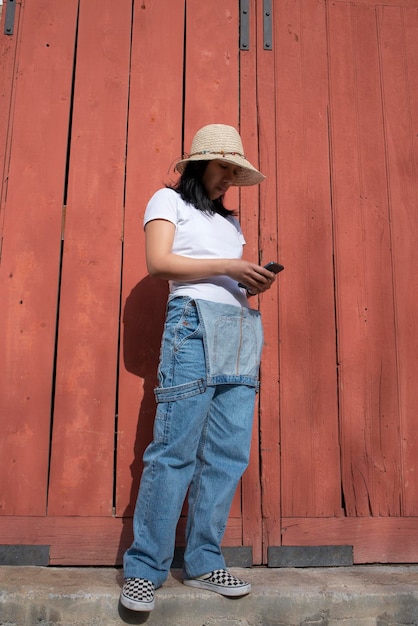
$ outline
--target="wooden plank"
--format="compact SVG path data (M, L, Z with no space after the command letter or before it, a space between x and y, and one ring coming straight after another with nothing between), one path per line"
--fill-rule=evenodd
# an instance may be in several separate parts
M254 97L257 87L256 3L250 3L249 16L249 36L250 46L249 51L240 51L240 132L247 157L251 163L258 167L258 118L257 103ZM260 393L256 401L252 439L250 464L242 479L243 545L252 546L254 565L263 563L262 538L262 517L260 471L259 410ZM253 186L246 189L242 189L240 195L240 221L242 230L245 234L246 244L244 250L244 258L254 262L258 262L259 219L259 186ZM251 303L252 308L258 306L258 300L254 298Z
M368 305L364 301L364 271L361 244L361 226L359 214L360 191L358 177L359 171L357 138L358 134L355 97L354 54L352 39L351 5L329 5L328 20L329 24L330 92L333 206L335 229L337 320L339 337L338 356L342 444L342 484L347 515L367 515L369 511L367 495L362 478L368 472L365 449L365 421L367 389L364 389L366 342L364 336L366 325L361 323L360 311L364 312Z
M361 322L367 329L366 367L363 371L366 391L366 437L374 494L373 515L401 515L400 504L403 480L402 476L399 440L400 432L398 376L397 378L394 297L391 269L392 264L390 223L388 217L387 178L382 111L382 99L376 16L374 7L352 7L355 72L359 162L359 207L361 251L364 261L365 310Z
M116 514L120 516L133 515L142 467L142 457L146 446L151 440L155 409L154 389L168 292L168 282L150 278L147 274L144 251L143 216L148 199L160 187L174 179L170 163L181 156L182 110L182 86L184 31L184 0L174 0L168 6L165 0L156 0L142 4L136 4L133 19L133 28L128 141L122 289L122 334L120 364L116 488ZM158 27L159 37L154 36Z
M48 517L0 516L0 533L3 545L18 545L25 544L50 546L50 565L121 565L122 556L130 541L126 541L132 534L132 518L96 517ZM384 518L372 517L344 518L283 518L283 546L354 545L354 560L356 564L365 563L418 563L418 548L416 540L418 532L418 517ZM240 546L242 539L242 525L240 519L231 517L228 522L223 545L228 546ZM178 535L180 546L184 523L184 519L179 526Z
M49 448L52 387L61 239L62 203L64 184L77 0L59 3L51 0L25 4L22 26L19 33L21 39L13 116L13 133L11 145L0 274L0 351L2 358L0 385L0 412L2 423L2 435L0 439L1 477L1 513L38 515L45 513Z
M229 124L238 127L238 61L239 57L238 40L238 3L233 0L213 0L209 2L201 2L201 0L188 0L186 18L186 46L184 118L185 124L184 149L188 151L195 132L203 125L213 123ZM232 205L232 198L236 203L236 199L228 196L228 200Z
M354 564L376 563L416 563L418 559L418 548L416 539L418 532L418 517L352 517L350 518L293 518L283 519L283 545L292 546L349 545L353 545Z
M279 384L278 295L280 287L280 278L277 285L259 297L259 306L262 314L264 333L264 346L260 370L260 408L259 423L263 532L263 563L267 562L267 546L280 542L280 500L281 496L280 487L281 478L280 469L279 414ZM263 50L263 11L262 2L257 2L257 65L256 72L258 101L257 110L259 125L259 158L260 170L266 177L259 189L259 262L263 264L279 259L277 231L276 142L275 110L275 60L272 52Z
M278 142L278 226L280 259L286 268L279 277L280 289L280 426L282 465L282 515L331 516L341 514L340 466L338 432L338 407L337 400L332 223L329 177L328 98L328 80L325 7L324 2L299 1L280 4L275 21L275 39L277 100L276 111Z
M105 0L99 4L85 2L80 4L73 116L60 309L55 404L50 473L49 514L86 515L110 515L113 504L114 442L120 289L122 231L131 23L131 2L120 2L116 11L114 0Z
M401 445L403 469L401 497L402 514L415 516L418 512L418 488L416 477L418 470L418 435L416 425L418 402L416 390L416 381L418 370L418 253L417 249L418 233L418 148L417 144L418 100L417 56L418 52L418 11L414 9L404 10L396 8L381 7L378 11L379 34L384 106L389 198L389 217L391 224L391 242L393 250L393 279L395 298L396 355L398 366L400 427L393 445Z
M1 516L0 521L0 537L3 545L45 545L50 546L50 565L82 566L97 565L121 565L124 553L132 541L132 518L119 518L103 516L95 517L75 517L63 516L35 517ZM223 545L228 546L240 546L242 542L242 524L240 518L230 518L226 530ZM184 534L185 520L181 519L177 530L178 546L183 545L182 538Z
M400 514L399 431L398 396L396 369L396 347L394 330L393 288L391 278L391 242L387 211L388 207L386 168L376 22L373 8L337 4L328 6L329 33L333 200L335 227L336 287L338 328L340 415L342 455L342 480L346 513L351 516L396 515Z

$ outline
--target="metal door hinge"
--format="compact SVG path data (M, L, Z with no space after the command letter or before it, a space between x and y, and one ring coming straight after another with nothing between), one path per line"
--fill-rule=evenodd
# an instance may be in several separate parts
M272 27L272 0L263 0L263 30L264 46L263 46L265 50L273 50L272 37L273 30Z
M13 35L14 31L15 12L16 4L16 0L7 0L6 7L5 21L4 30L4 35Z
M250 0L240 0L240 50L248 51L250 48ZM264 50L273 50L272 4L272 0L263 0L263 44Z
M240 50L249 50L250 46L249 27L249 0L240 0Z

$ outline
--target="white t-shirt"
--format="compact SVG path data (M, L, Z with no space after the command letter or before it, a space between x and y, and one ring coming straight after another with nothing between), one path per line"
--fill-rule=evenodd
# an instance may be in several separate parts
M209 215L184 202L178 193L172 189L164 188L157 191L150 200L147 206L144 217L144 226L150 221L157 219L162 219L172 222L176 227L172 253L191 258L241 258L245 241L238 220L232 216L224 217L218 214ZM239 288L237 282L227 276L216 276L196 281L169 281L170 293L215 302L248 307L247 298L243 289Z

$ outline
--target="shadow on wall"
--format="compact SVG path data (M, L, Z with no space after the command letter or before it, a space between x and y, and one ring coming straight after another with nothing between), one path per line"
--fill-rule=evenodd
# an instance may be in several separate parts
M132 542L132 519L143 467L142 459L144 451L151 441L156 407L154 393L154 389L157 383L157 372L168 294L168 282L147 276L133 288L126 301L123 313L123 353L124 365L129 372L143 379L143 396L139 409L134 447L134 458L130 467L132 479L129 503L123 514L125 519L120 542L118 557L120 561L125 550Z

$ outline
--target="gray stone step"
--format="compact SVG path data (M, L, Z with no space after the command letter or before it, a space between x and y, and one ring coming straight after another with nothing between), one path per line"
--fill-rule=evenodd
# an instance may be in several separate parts
M155 611L145 614L128 611L119 606L118 599L123 579L122 569L112 568L77 568L0 566L0 626L109 626L127 624L145 624L163 626L291 626L303 625L380 626L418 625L418 565L405 566L362 566L331 568L279 569L256 567L249 569L231 568L232 572L252 583L252 594L240 599L228 599L211 592L192 589L181 584L181 570L173 570L166 584L157 591Z

